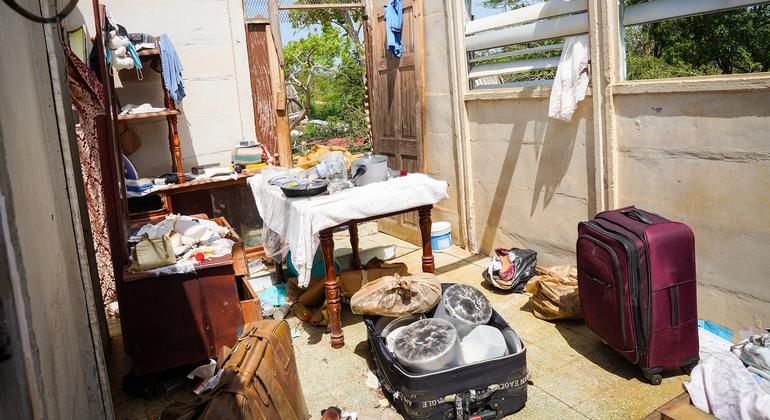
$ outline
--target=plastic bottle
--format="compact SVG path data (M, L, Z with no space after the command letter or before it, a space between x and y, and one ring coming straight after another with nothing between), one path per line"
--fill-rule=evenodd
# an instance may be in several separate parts
M281 320L285 318L287 316L291 309L291 305L287 303L286 303L275 309L272 315L274 320Z

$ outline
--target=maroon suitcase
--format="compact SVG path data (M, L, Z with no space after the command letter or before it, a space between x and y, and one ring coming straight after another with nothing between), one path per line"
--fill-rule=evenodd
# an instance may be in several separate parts
M681 368L687 373L697 364L699 351L697 325L696 278L693 233L688 226L633 207L600 213L592 220L579 223L576 251L577 256L579 295L586 323L606 343L630 361L640 365L646 378L654 385L660 384L662 369Z

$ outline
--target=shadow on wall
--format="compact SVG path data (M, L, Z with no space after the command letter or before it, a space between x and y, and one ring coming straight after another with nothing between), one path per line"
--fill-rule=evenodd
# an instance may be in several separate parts
M495 140L506 143L505 154L498 153L492 159L501 159L500 171L491 201L480 244L482 249L491 250L494 246L496 232L501 223L511 189L516 188L528 188L524 185L511 185L518 165L524 170L537 166L537 172L533 174L519 174L519 179L533 179L532 196L529 212L530 217L534 215L542 198L542 209L548 208L569 168L579 133L586 132L586 138L591 139L593 135L585 113L586 106L580 107L572 122L568 123L548 118L545 114L548 108L538 105L538 110L542 109L542 117L527 121L523 112L522 120L504 126L511 129L508 135L501 135ZM493 127L501 125L499 105L493 102L482 104L476 104L477 110L471 117L476 125ZM594 154L592 146L587 146L586 155L587 166L586 177L590 213L594 210ZM528 154L520 156L523 145L531 146L534 150L534 157ZM517 101L516 107L524 105ZM534 161L529 165L527 159ZM526 214L522 211L515 213ZM585 196L578 199L585 200Z
M530 211L530 216L534 215L542 193L543 197L542 209L545 209L551 202L558 186L566 174L571 160L578 131L583 125L583 120L575 121L568 123L552 119L545 123L538 122L545 127L540 150L536 152L538 156L538 170L535 181ZM537 151L537 143L535 146Z
M485 250L490 250L494 247L494 243L496 230L500 223L506 200L509 192L510 186L509 182L513 177L519 157L523 143L524 134L527 124L518 124L514 123L511 128L511 131L506 153L503 157L503 163L495 191L486 220L483 237L481 239L481 248Z

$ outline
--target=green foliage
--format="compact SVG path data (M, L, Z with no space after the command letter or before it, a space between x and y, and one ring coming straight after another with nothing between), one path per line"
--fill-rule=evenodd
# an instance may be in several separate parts
M499 8L507 10L511 10L520 8L528 6L537 3L542 2L535 0L487 0L483 3L486 8Z
M294 10L289 13L289 18L293 27L304 28L309 28L319 25L330 27L336 26L348 37L358 55L360 62L364 62L365 53L361 37L361 31L364 16L363 9L312 8L314 9ZM294 4L298 4L339 3L339 0L313 0L312 2L307 0L295 0Z
M679 74L687 75L726 74L770 71L770 6L764 5L720 13L669 20L626 30L628 79L647 78L674 77ZM640 4L641 0L627 0L627 4Z
M307 38L289 42L284 49L286 60L286 80L295 87L309 118L327 121L330 124L308 124L304 129L303 135L296 140L295 149L303 149L314 143L332 138L347 138L351 140L369 137L368 125L364 107L366 95L365 80L365 66L353 41L338 29L330 25L322 25L321 33L311 33Z
M688 77L719 74L715 68L707 66L696 68L689 64L679 61L672 63L668 62L662 58L649 55L634 53L627 54L627 79L632 80L637 80L661 78Z

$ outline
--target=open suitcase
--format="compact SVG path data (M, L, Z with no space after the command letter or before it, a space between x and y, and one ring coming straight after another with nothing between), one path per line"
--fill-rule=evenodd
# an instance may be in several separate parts
M688 373L699 361L699 348L697 326L696 284L694 235L688 226L633 207L600 213L593 220L580 223L578 227L577 256L579 295L586 323L606 343L630 361L639 364L646 378L654 385L660 384L662 369L681 368Z
M411 373L403 368L387 348L385 341L375 326L378 316L364 316L369 345L376 367L376 374L386 396L401 415L408 419L498 419L520 410L525 405L528 376L526 365L526 350L524 344L515 332L494 309L489 324L501 330L508 344L510 355L426 374ZM450 284L443 284L444 290Z

